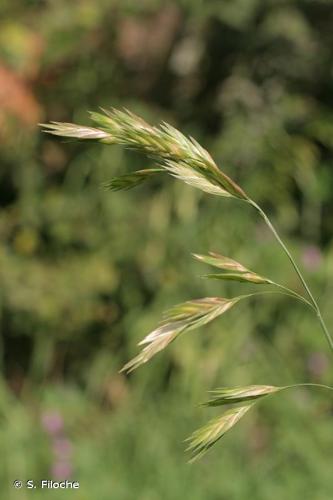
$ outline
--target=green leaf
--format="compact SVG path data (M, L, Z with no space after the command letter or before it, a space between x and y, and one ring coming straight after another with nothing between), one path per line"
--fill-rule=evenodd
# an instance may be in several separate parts
M221 438L243 417L252 406L252 403L244 406L233 408L226 412L221 416L212 420L205 426L199 429L192 434L188 440L190 444L186 451L192 452L192 459L189 461L192 462L200 458Z
M240 300L239 297L228 299L216 297L205 298L189 301L175 306L165 313L164 317L160 325L143 339L139 344L145 346L141 352L124 366L121 371L129 372L150 360L153 356L166 347L179 336L183 332L197 328L206 324L224 313Z
M149 177L153 176L158 173L163 172L163 169L159 168L154 168L150 169L146 169L137 171L130 174L123 175L118 177L114 177L108 182L104 184L104 187L112 191L127 190L131 189L146 181Z
M283 387L279 387L267 385L252 385L248 386L231 388L222 388L211 391L212 397L208 402L204 403L204 406L219 406L228 404L232 404L251 400L255 400L280 391L284 389Z

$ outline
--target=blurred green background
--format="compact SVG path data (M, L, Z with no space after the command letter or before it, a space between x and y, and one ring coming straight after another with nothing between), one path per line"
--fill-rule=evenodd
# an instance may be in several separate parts
M240 304L217 322L186 335L128 378L117 373L123 364L137 352L136 343L157 324L163 310L184 300L212 295L230 296L252 290L249 285L206 282L199 277L208 269L192 260L190 252L218 251L301 292L290 265L255 213L236 202L212 197L163 176L130 192L110 193L100 187L112 176L151 166L148 159L115 147L58 140L41 133L36 123L52 120L89 123L88 110L111 106L129 108L154 123L166 120L200 141L226 171L270 213L299 260L321 304L328 323L333 328L332 294L333 290L333 2L328 0L186 0L175 2L156 0L2 0L0 4L0 289L1 361L0 406L1 499L173 500L180 499L203 500L331 500L333 495L333 408L331 394L312 390L292 391L262 403L201 461L189 466L183 441L194 429L220 411L199 408L208 390L222 385L283 384L308 381L331 384L333 372L331 358L315 317L302 305L283 297L263 298ZM79 491L14 490L12 480L69 478L80 481Z

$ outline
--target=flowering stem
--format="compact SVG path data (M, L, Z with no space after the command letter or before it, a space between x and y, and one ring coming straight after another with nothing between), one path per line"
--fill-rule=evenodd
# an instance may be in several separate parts
M313 304L308 301L305 297L290 289L278 283L274 282L273 283L274 285L282 290L283 290L286 295L289 295L301 301L307 305L316 313L318 313L317 312Z
M287 296L300 301L311 307L312 311L314 309L313 305L304 298L291 290L275 283L274 283L277 287L281 288L284 291L274 290L266 290L257 292L253 292L248 294L241 295L236 298L240 299L251 298L256 296L260 296L268 294L276 294L280 295Z
M333 387L322 384L310 383L299 383L301 384L296 384L285 386L281 389L290 389L302 387L309 387L320 388L329 390L333 391Z
M299 278L313 305L315 310L316 314L331 350L333 351L333 340L330 334L323 318L318 304L312 293L301 272L297 264L291 254L289 250L281 238L277 231L268 217L261 207L251 200L247 201L256 209L263 218L265 222L274 235L280 245L286 254Z

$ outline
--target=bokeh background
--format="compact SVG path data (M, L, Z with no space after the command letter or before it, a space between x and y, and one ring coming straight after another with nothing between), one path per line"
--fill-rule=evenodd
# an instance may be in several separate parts
M332 383L332 359L315 317L301 304L282 297L267 297L242 303L213 324L186 335L128 378L117 371L137 350L136 343L160 320L162 310L187 299L213 295L230 296L252 290L250 285L205 282L199 277L208 269L192 260L190 252L218 251L300 292L300 287L287 260L254 212L238 203L208 196L164 175L130 192L111 193L100 187L113 176L151 165L148 159L115 147L59 140L41 133L36 123L52 120L89 123L88 111L110 106L129 108L154 123L166 120L199 140L225 170L269 212L301 264L321 304L328 323L333 328L332 294L333 290L333 2L329 0L184 0L180 2L112 0L2 0L0 4L0 298L1 354L0 409L1 499L64 498L110 500L248 500L332 500L333 491L333 444L332 395L323 391L298 390L263 402L201 461L190 466L184 453L184 438L218 411L199 408L208 390L222 385L283 384L306 381ZM14 490L13 479L68 479L81 481L78 491Z

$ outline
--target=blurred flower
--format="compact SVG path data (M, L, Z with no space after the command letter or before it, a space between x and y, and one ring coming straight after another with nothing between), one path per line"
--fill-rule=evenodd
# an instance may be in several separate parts
M304 265L308 270L313 271L317 270L318 269L320 265L322 260L322 256L320 250L317 246L311 245L309 245L303 250L302 259Z
M8 115L17 118L22 123L27 126L35 126L40 119L42 112L39 104L29 86L25 81L11 70L0 64L0 128L2 133L4 132L6 127L8 127Z
M43 413L41 421L43 428L46 430L50 437L52 450L53 450L53 462L50 473L52 477L56 479L68 479L72 474L73 468L71 462L72 445L69 439L64 435L64 421L60 413L55 411Z
M68 439L64 437L59 437L61 438L56 438L53 442L53 450L55 455L62 458L67 458L71 455L72 447L71 443Z
M65 461L58 461L53 464L53 465L51 469L52 478L57 479L68 479L72 474L72 470L73 472L72 466L69 462Z
M322 376L327 370L329 366L328 360L326 355L323 353L317 352L313 352L309 357L307 363L307 367L312 376L317 378L321 378Z
M63 430L63 419L59 412L53 411L55 412L45 412L42 416L41 422L43 427L46 431L48 433L51 435L55 435L59 433Z

